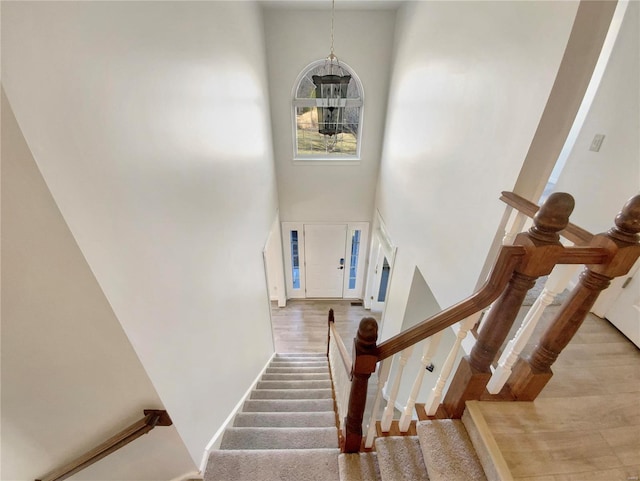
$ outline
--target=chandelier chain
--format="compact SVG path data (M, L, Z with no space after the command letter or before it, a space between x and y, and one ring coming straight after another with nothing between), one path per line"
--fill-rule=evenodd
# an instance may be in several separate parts
M335 0L332 0L331 24L331 40L330 57L331 59L335 58L334 49L334 18L335 4Z

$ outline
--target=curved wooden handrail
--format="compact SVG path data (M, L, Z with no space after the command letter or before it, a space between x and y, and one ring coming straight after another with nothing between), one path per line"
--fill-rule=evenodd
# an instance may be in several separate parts
M73 461L35 480L36 481L61 481L86 468L141 436L149 432L157 426L168 426L172 424L172 421L165 410L144 410L145 417L121 431L95 448L82 455Z
M503 191L501 193L500 200L531 218L533 218L536 213L540 208L538 205L524 198L513 192ZM592 233L570 222L569 222L566 228L559 233L559 234L572 242L576 245L585 245L589 243L594 236Z
M502 246L493 269L484 285L474 294L465 300L446 309L382 343L377 346L378 361L385 359L413 345L462 320L488 306L500 296L516 268L525 254L525 248L521 246Z

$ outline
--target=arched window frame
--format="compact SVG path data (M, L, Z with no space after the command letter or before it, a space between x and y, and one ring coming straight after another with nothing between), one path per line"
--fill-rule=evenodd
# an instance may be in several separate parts
M344 162L349 163L360 160L362 132L363 126L364 100L364 92L361 81L353 69L346 63L339 61L339 66L348 74L352 76L352 80L355 84L359 97L355 98L347 98L345 107L355 107L359 108L357 135L356 138L356 150L355 154L334 153L330 152L323 152L316 154L300 154L298 147L298 134L297 109L303 107L316 107L316 101L312 98L302 98L296 97L301 84L307 77L310 79L310 75L313 70L326 64L327 59L322 59L313 62L303 69L296 79L292 92L292 106L291 113L292 117L293 159L302 163L307 163L315 161L326 162Z

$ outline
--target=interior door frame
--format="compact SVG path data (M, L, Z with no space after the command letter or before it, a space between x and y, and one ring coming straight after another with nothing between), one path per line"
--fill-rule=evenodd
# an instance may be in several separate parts
M367 283L364 304L365 309L380 309L380 304L375 299L379 291L382 274L382 264L386 256L390 268L387 287L387 294L386 299L382 306L381 325L384 319L384 315L389 293L389 287L392 285L393 269L397 252L397 247L393 245L380 213L376 211L369 258L370 260L367 277Z
M363 295L367 269L367 247L369 243L369 222L344 222L337 221L333 222L282 222L282 245L286 287L286 299L306 299L305 264L305 258L306 254L304 236L304 225L346 225L347 229L344 258L346 271L343 282L343 294L342 299L363 299ZM349 290L349 281L350 263L353 240L353 234L354 230L360 230L361 234L357 260L355 288ZM299 277L299 287L294 287L293 280L293 271L291 237L291 231L296 231L298 236L298 253L299 263L298 267Z

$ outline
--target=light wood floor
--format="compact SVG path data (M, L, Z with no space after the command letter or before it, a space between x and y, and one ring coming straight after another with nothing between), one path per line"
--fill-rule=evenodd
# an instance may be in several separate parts
M618 481L637 480L640 475L640 351L607 321L590 314L575 337L561 354L552 368L554 376L535 402L480 403L480 408L516 480L539 481ZM552 308L542 321L543 326L557 308Z
M350 301L338 300L288 300L286 308L279 308L272 302L272 322L276 352L319 353L326 353L327 346L328 314L330 308L334 309L335 325L346 346L350 351L360 320L364 317L373 317L380 322L380 312L366 310L361 306L352 306Z
M553 367L554 376L539 398L534 403L481 403L481 409L515 479L522 481L627 481L640 479L640 351L608 322L590 315ZM273 307L272 314L275 345L278 352L326 352L328 308L334 308L337 327L349 350L361 318L371 316L380 319L380 313L368 311L347 301L289 301L286 308ZM541 323L540 331L557 308L551 307Z

